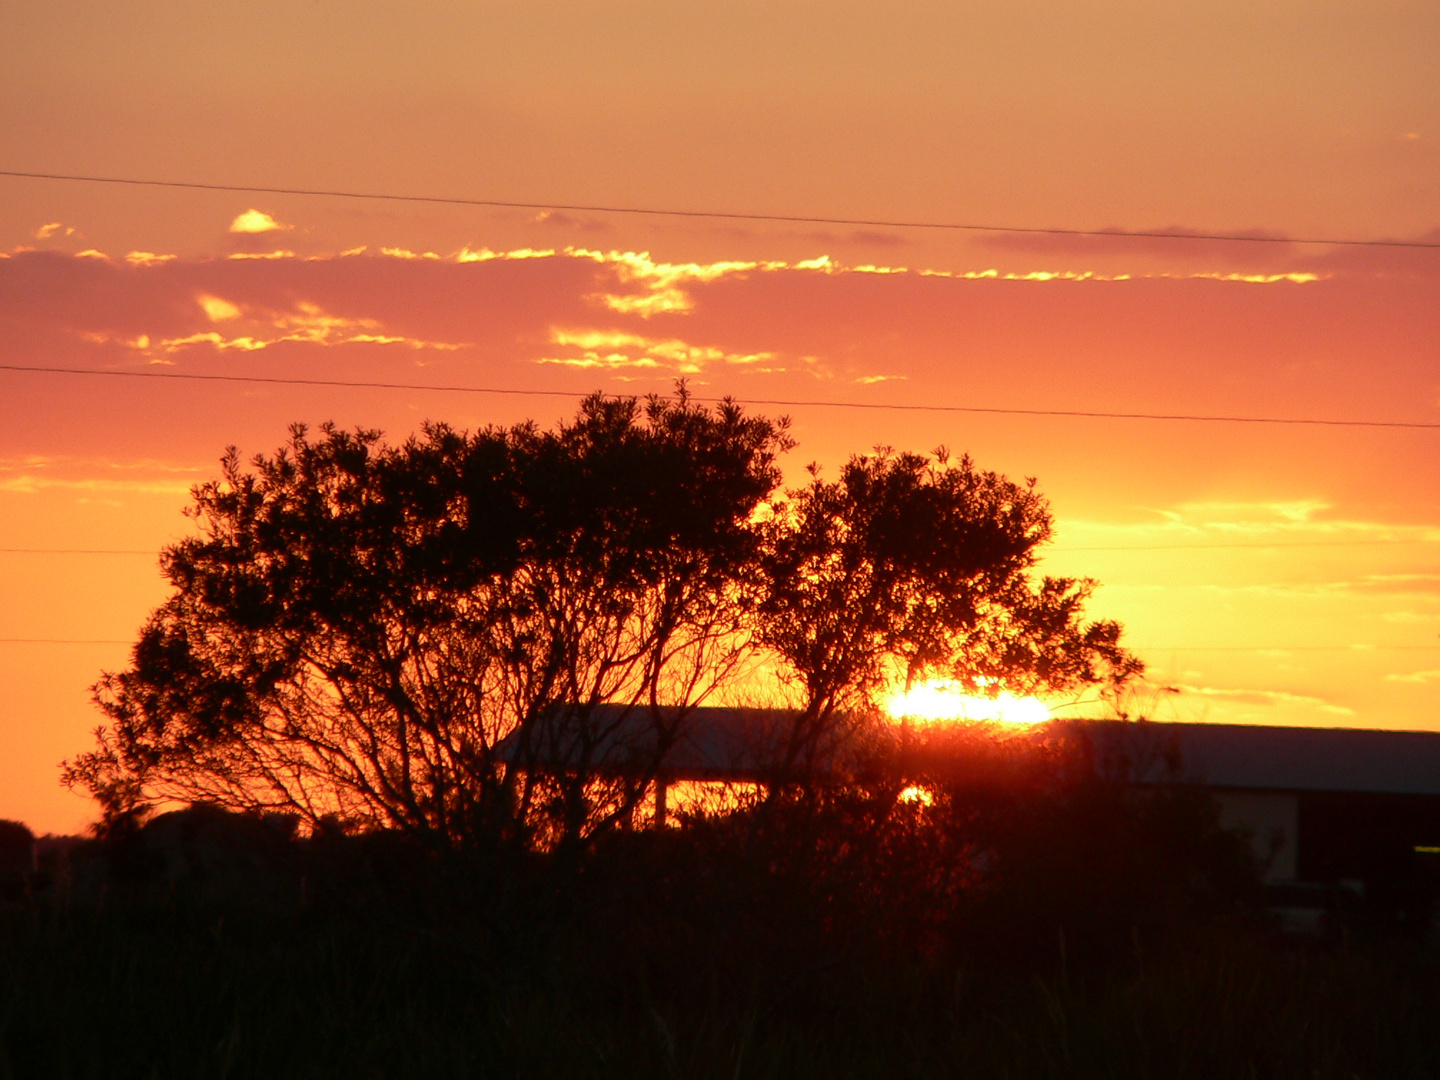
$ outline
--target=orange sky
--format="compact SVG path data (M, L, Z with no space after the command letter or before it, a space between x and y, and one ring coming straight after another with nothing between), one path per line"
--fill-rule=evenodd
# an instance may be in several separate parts
M423 17L376 5L21 4L8 13L0 58L0 169L562 202L1066 227L1238 231L1274 236L1440 237L1440 8L1360 4L914 4L898 17L876 5L713 5L703 14L661 4L429 5ZM847 402L1440 421L1440 251L968 233L650 218L146 189L0 178L0 363L483 386L515 390L650 392L685 374L699 394ZM1122 619L1157 681L1182 688L1163 704L1168 718L1440 729L1440 432L945 414L797 406L792 472L880 444L970 451L982 466L1038 477L1060 521L1047 569L1099 578L1094 613ZM273 451L294 419L368 425L402 438L428 416L464 426L567 415L571 399L0 374L0 547L152 550L184 532L188 485L211 475L223 446ZM97 718L85 690L101 669L125 663L125 645L0 642L0 813L52 831L80 827L91 809L55 786L57 761L85 747ZM164 592L150 556L0 553L0 638L128 639Z

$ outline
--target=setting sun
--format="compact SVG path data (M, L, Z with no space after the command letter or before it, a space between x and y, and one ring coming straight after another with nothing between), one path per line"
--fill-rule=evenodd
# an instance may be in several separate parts
M907 718L930 721L947 720L991 721L1019 725L1034 725L1051 719L1048 708L1035 697L1022 697L1003 691L992 697L968 694L956 683L944 679L924 681L906 690L897 690L887 697L885 709L895 719Z

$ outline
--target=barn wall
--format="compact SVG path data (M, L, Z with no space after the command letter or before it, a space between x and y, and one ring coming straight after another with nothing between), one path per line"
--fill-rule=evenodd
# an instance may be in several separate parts
M1222 827L1246 834L1264 871L1264 880L1268 883L1296 880L1299 831L1299 799L1294 793L1221 790L1214 793Z

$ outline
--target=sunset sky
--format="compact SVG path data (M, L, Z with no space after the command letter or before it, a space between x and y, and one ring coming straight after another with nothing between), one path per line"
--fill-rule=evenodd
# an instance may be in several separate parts
M0 813L46 831L78 830L94 813L57 784L59 760L87 748L98 718L87 689L102 669L123 667L134 632L165 593L153 553L185 533L189 486L214 476L224 447L273 452L294 420L374 427L399 440L430 418L464 427L570 415L580 392L664 393L682 375L701 397L731 395L795 420L789 477L879 445L969 452L982 467L1038 478L1059 523L1044 569L1098 579L1092 614L1120 619L1148 664L1161 719L1440 730L1440 430L946 412L951 407L1440 424L1440 248L1093 236L644 215L156 188L0 176L0 365L481 387L505 394L0 372ZM875 4L433 3L415 11L373 3L26 3L7 6L0 42L0 170L500 201L878 221L1440 243L1440 6L1432 2L998 3Z

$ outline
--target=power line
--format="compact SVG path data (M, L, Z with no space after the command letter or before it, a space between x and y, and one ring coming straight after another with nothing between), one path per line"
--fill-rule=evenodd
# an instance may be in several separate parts
M741 404L787 407L809 407L1071 418L1289 425L1311 426L1440 430L1440 423L1428 422L1269 417L1012 408L929 404L907 404L801 399L737 398L691 396L697 402L716 403L729 400ZM106 370L6 364L0 364L0 370L31 373L322 387L576 398L588 396L588 392L369 381L167 372Z
M1122 646L1133 653L1168 653L1185 654L1208 653L1243 654L1341 653L1348 653L1358 656L1370 654L1402 652L1440 652L1440 646L1398 646L1376 645L1355 646L1351 645L1321 646L1133 646Z
M134 644L133 640L121 639L74 639L52 638L10 638L0 638L0 644L53 644L76 645L127 645Z
M1160 646L1124 645L1126 649L1138 652L1324 652L1340 651L1356 653L1406 651L1440 651L1440 645L1311 645L1289 646ZM133 644L133 639L84 639L5 637L0 639L0 644L126 645Z
M907 220L893 220L674 209L629 206L550 203L320 189L276 187L1 170L2 177L255 194L291 195L512 209L545 210L703 219L757 221L804 224L1088 237L1132 238L1426 249L1440 249L1438 242L1340 238L1295 238L1181 231L1093 230Z
M1041 554L1053 554L1077 552L1108 552L1241 549L1294 549L1385 545L1421 545L1440 542L1433 539L1378 539L1345 541L1197 544L1056 547L1042 550ZM162 553L157 549L89 549L67 548L0 547L0 554L111 555L146 556L156 557Z
M1381 545L1415 545L1435 543L1440 540L1429 538L1413 539L1379 539L1336 541L1296 542L1247 542L1239 543L1148 545L1054 547L1045 553L1148 551L1242 549L1282 549L1343 547Z
M127 549L93 549L0 547L0 553L9 554L65 554L88 555L115 555L156 556L160 553L155 550Z

